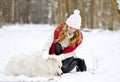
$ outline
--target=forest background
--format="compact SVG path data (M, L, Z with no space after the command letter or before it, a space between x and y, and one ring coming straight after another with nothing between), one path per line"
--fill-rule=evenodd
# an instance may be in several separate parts
M117 9L117 5L116 0L0 0L0 27L7 24L17 24L15 23L24 24L49 24L53 25L58 24L66 20L73 12L73 10L78 9L80 10L80 14L82 18L82 24L81 28L85 28L96 29L101 28L103 29L116 30L120 29L120 10Z

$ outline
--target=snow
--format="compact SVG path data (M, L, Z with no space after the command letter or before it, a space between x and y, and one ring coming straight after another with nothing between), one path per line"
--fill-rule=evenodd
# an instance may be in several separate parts
M120 10L120 0L116 0L116 1L118 5L118 9Z
M54 27L49 25L37 25L31 24L27 25L23 25L15 24L17 25L13 25L3 26L4 27L0 29L0 82L3 81L7 82L9 81L13 82L11 81L29 81L34 82L32 81L41 82L67 82L65 81L72 82L120 82L120 77L119 79L120 74L120 70L119 72L120 66L120 42L120 30L116 31L112 31L99 29L89 30L89 32L86 32L82 31L84 38L83 43L77 48L76 52L78 57L85 59L88 69L88 71L86 72L76 72L75 69L70 73L64 74L61 76L57 76L53 78L48 78L39 76L37 77L29 77L24 75L16 76L7 76L4 74L4 70L5 66L12 56L17 54L24 53L33 53L39 51L45 42L49 37L49 36L54 29Z

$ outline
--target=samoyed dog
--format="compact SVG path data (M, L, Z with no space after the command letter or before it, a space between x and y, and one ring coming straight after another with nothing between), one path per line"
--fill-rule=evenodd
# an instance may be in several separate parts
M7 75L11 75L15 76L20 75L25 75L33 77L36 76L43 76L47 77L52 76L58 76L62 75L62 69L61 71L62 63L57 56L53 55L50 55L47 60L46 60L41 57L43 56L39 54L41 53L37 54L39 53L35 54L30 54L32 55L23 54L17 55L12 57L8 63L5 68L5 72Z

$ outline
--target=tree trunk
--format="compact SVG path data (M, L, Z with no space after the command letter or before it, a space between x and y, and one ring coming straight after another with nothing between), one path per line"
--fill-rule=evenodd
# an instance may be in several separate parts
M2 23L3 21L2 22L3 16L2 17L3 10L3 4L2 0L0 2L0 27L2 27Z
M90 28L93 29L94 19L94 0L91 0L90 5Z

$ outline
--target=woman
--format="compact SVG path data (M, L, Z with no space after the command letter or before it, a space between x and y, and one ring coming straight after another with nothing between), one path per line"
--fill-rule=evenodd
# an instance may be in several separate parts
M83 36L81 32L80 31L81 22L80 11L78 10L74 10L74 13L65 21L67 22L64 22L59 25L58 26L54 31L54 33L46 43L44 46L43 51L43 58L45 58L45 56L49 54L50 55L58 55L60 57L63 64L62 69L63 73L68 73L73 70L76 66L76 71L86 71L87 67L86 69L85 61L82 59L76 57L75 52L74 52L76 48L80 45L83 39Z

